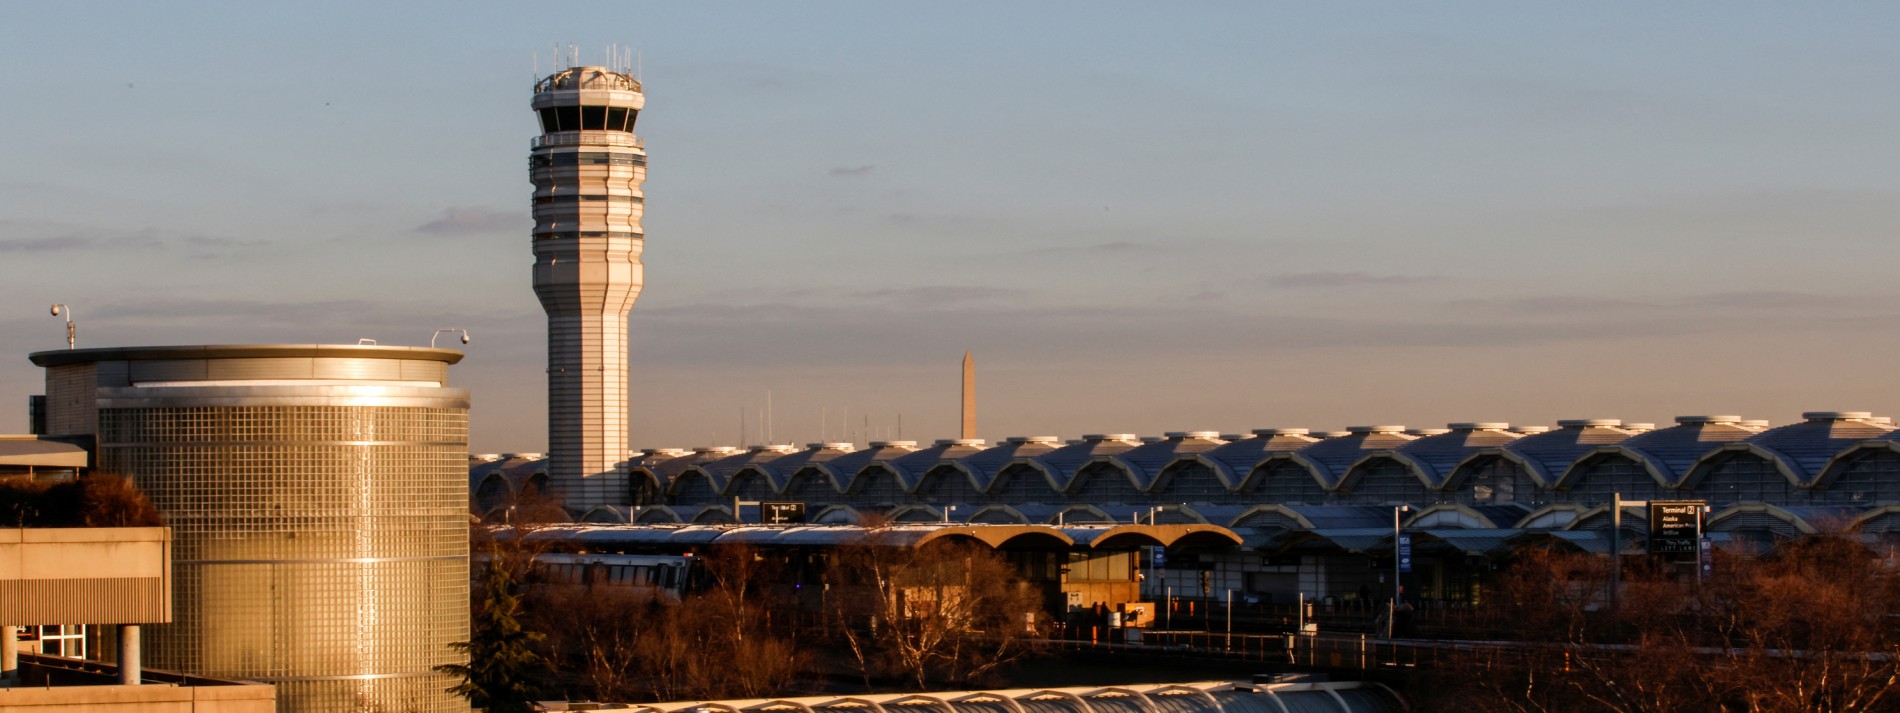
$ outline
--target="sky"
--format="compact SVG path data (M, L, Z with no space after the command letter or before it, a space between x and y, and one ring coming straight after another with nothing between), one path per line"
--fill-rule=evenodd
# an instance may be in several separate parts
M24 432L26 396L43 390L27 352L63 347L64 329L46 305L72 305L81 346L297 342L425 344L436 327L466 327L473 339L451 379L472 390L471 450L530 453L545 449L545 322L529 285L531 82L568 43L597 64L609 45L637 48L647 97L646 287L631 316L632 443L642 448L790 441L956 437L960 356L976 352L980 436L1043 435L1498 421L1537 425L1586 416L1664 422L1679 414L1729 413L1787 423L1806 410L1865 410L1900 416L1900 383L1880 355L1900 349L1900 92L1899 5L1888 3L1139 3L1071 2L4 3L0 16L0 392L0 432Z

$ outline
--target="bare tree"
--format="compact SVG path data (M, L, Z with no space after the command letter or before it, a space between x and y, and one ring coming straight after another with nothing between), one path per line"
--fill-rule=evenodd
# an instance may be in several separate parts
M1718 554L1715 575L1705 581L1648 559L1631 562L1615 608L1603 594L1609 585L1601 571L1602 558L1584 554L1532 553L1520 558L1487 592L1487 605L1516 645L1480 648L1457 665L1457 672L1424 685L1424 709L1464 713L1606 711L1622 713L1716 710L1744 713L1867 713L1900 710L1900 641L1893 622L1900 609L1900 579L1891 562L1850 534L1831 534L1784 542L1763 558Z
M839 635L853 655L867 681L876 676L898 676L919 691L934 684L974 685L1027 654L1035 637L1034 627L1040 600L1008 563L981 544L945 540L918 547L881 540L875 531L865 542L840 550L830 571L833 614L841 623Z

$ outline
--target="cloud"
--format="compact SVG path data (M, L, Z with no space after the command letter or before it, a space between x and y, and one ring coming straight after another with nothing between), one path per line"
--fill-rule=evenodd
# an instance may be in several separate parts
M982 286L928 285L922 286L874 289L856 292L851 296L854 302L870 302L875 304L913 308L935 308L1023 296L1028 294L1027 290L1020 289Z
M1516 298L1479 298L1455 300L1450 303L1454 306L1464 308L1494 307L1513 312L1544 314L1549 313L1569 313L1602 312L1654 309L1659 305L1628 299L1583 296L1548 295Z
M874 163L854 166L845 166L833 167L827 172L829 176L838 177L858 177L865 176L873 172L877 167Z
M1270 278L1270 284L1280 287L1342 287L1416 284L1436 281L1441 278L1426 276L1377 274L1356 272L1311 272L1283 274Z
M461 235L503 232L526 229L529 220L519 211L498 211L481 208L451 207L445 210L442 217L418 226L414 230L421 233L439 235Z
M149 228L130 233L118 231L85 227L9 223L0 223L0 230L43 233L37 236L0 239L0 253L55 253L102 250L125 250L163 247L164 243L155 229ZM57 234L44 234L58 230Z
M1714 293L1692 298L1685 303L1692 306L1755 309L1821 309L1841 306L1860 301L1845 297L1786 291L1763 290Z

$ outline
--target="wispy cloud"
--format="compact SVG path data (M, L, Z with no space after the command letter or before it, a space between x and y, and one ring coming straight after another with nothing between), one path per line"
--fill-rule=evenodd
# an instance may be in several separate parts
M859 291L852 295L853 301L912 308L937 308L1010 298L1016 298L1028 294L1028 290L985 286L928 285L908 287L888 288Z
M519 211L500 211L471 207L451 207L445 210L442 217L415 227L416 232L439 235L460 235L493 233L525 229L530 221Z
M198 234L171 235L151 227L130 231L120 229L38 223L0 222L0 234L11 234L16 237L0 238L0 253L27 254L43 253L48 254L109 251L114 252L168 249L181 251L185 257L219 256L215 249L243 248L264 245L267 241Z
M877 167L874 163L854 166L845 166L833 167L827 172L829 176L838 177L860 177L868 175L875 171Z
M1433 282L1442 279L1434 276L1413 275L1379 274L1353 271L1349 272L1321 272L1288 273L1268 278L1271 285L1281 287L1342 287L1367 286L1403 285Z

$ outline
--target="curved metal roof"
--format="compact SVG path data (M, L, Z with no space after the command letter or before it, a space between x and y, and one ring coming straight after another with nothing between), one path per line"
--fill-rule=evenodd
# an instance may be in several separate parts
M460 350L442 348L396 346L335 344L255 344L251 345L191 345L116 347L42 351L28 354L32 363L41 367L109 361L186 360L246 358L336 357L439 361L448 364L458 363L465 355Z
M1558 479L1576 459L1596 448L1615 445L1633 437L1636 433L1623 428L1623 422L1617 419L1576 419L1560 421L1557 429L1516 439L1501 447L1501 452L1530 471L1534 479L1548 486L1556 483Z
M1684 478L1685 484L1693 483L1720 452L1750 451L1776 462L1779 467L1799 484L1808 485L1814 482L1834 457L1858 442L1883 437L1896 432L1893 425L1866 412L1810 412L1803 415L1804 421L1764 431L1742 441L1706 453Z
M1446 482L1457 465L1473 452L1483 449L1502 447L1525 436L1509 430L1509 423L1485 423L1463 424L1452 424L1449 432L1420 438L1397 447L1394 452L1428 483L1429 487L1439 487Z
M1366 455L1379 451L1393 450L1418 438L1405 433L1402 426L1353 427L1348 435L1317 441L1293 453L1293 457L1304 465L1329 488L1337 486L1351 466Z
M689 701L637 704L631 709L645 713L1175 713L1261 713L1285 711L1347 713L1398 713L1408 706L1389 689L1377 684L1356 682L1330 682L1259 684L1212 681L1180 684L1127 684L1118 686L888 694L715 701Z
M1171 432L1162 440L1144 444L1113 454L1098 456L1097 460L1115 463L1132 476L1138 489L1145 491L1151 487L1162 470L1179 458L1209 451L1227 444L1213 431Z
M1742 425L1743 418L1733 416L1684 416L1677 419L1677 425L1635 435L1617 444L1601 448L1596 451L1620 453L1641 463L1655 475L1662 486L1671 487L1681 482L1694 464L1701 456L1722 445L1744 440L1758 434L1758 430ZM1572 463L1560 479L1573 479L1578 465L1586 456Z
M1066 487L1083 466L1099 457L1118 454L1143 444L1131 434L1091 434L1080 440L1041 454L1017 460L1032 462L1038 465L1058 483Z
M1055 438L1026 438L1012 437L993 447L981 450L959 459L946 458L944 462L953 465L970 475L978 491L986 491L1000 471L1018 459L1041 455L1059 448Z

